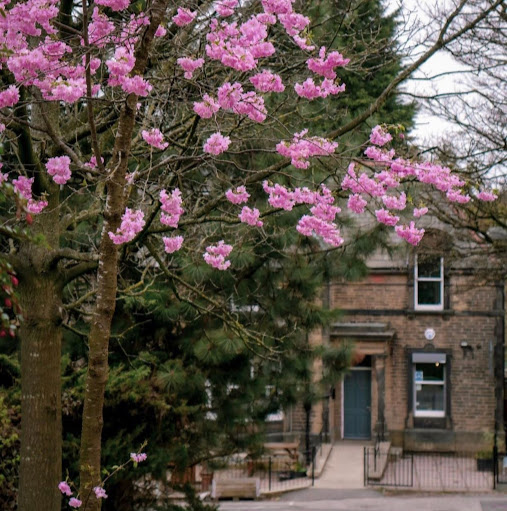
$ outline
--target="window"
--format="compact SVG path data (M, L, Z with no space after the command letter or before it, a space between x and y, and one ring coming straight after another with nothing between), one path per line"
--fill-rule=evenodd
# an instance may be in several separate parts
M446 414L446 354L422 353L412 353L413 375L413 385L414 393L413 397L414 409L414 417L428 417L443 418Z
M420 310L443 310L444 302L443 298L444 294L444 282L443 257L425 257L424 259L416 256L415 265L415 272L414 285L415 297L414 301L415 309Z

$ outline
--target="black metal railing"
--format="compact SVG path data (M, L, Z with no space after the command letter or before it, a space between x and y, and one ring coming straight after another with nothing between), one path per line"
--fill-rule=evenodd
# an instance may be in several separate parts
M507 452L500 452L494 449L493 452L493 460L492 458L494 472L495 482L495 488L497 484L507 484Z
M388 451L382 450L377 447L366 447L364 451L364 484L372 486L401 487L408 487L420 490L455 491L480 490L490 489L494 487L497 475L493 467L501 465L499 459L495 464L491 458L485 462L472 453L409 452L393 449Z

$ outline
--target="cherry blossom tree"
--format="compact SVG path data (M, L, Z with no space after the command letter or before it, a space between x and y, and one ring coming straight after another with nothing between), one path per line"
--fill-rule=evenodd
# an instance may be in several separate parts
M18 282L19 308L8 312L24 316L20 326L22 385L22 435L19 510L60 508L61 438L60 362L62 325L68 325L67 311L84 304L89 323L88 362L82 423L79 497L71 496L69 506L98 510L103 493L100 464L104 393L108 375L108 348L123 259L136 257L139 265L153 264L191 292L199 294L199 289L177 278L177 253L183 251L217 271L233 271L233 258L253 228L269 244L269 234L263 232L263 218L293 210L302 212L293 228L303 236L319 238L324 246L339 247L344 241L340 228L338 196L346 196L349 209L358 213L370 207L378 221L391 227L408 242L416 245L424 234L416 224L423 210L410 208L401 188L407 180L434 187L455 204L467 203L472 197L462 190L465 183L444 165L397 156L389 126L376 126L361 160L350 164L338 151L340 136L358 127L380 109L395 88L437 50L451 43L485 19L501 0L455 24L463 9L461 5L449 14L434 45L397 76L364 112L337 130L321 134L317 124L291 114L302 101L339 101L346 93L347 48L326 48L311 39L311 20L299 11L294 0L192 2L188 7L166 0L130 4L129 0L98 0L94 3L50 0L29 0L22 2L0 2L3 84L0 94L0 116L4 150L0 175L2 254L12 285ZM223 316L226 326L251 347L265 348L263 339L243 328L231 312ZM318 162L328 162L329 181L311 171ZM64 295L71 289L79 294L74 303L64 305ZM484 190L478 199L493 200L496 194ZM8 332L17 333L16 320L10 317ZM212 296L204 296L211 310L217 306Z

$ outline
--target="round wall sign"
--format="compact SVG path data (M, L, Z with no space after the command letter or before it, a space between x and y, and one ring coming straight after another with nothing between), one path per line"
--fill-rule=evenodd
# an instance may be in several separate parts
M435 335L435 333L434 329L430 328L426 329L424 334L426 339L430 341L434 339Z

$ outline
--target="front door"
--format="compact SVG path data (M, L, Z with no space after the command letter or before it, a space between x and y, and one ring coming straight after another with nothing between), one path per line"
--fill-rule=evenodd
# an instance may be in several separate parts
M344 383L344 438L367 439L371 438L371 370L365 369L352 370L345 378Z

